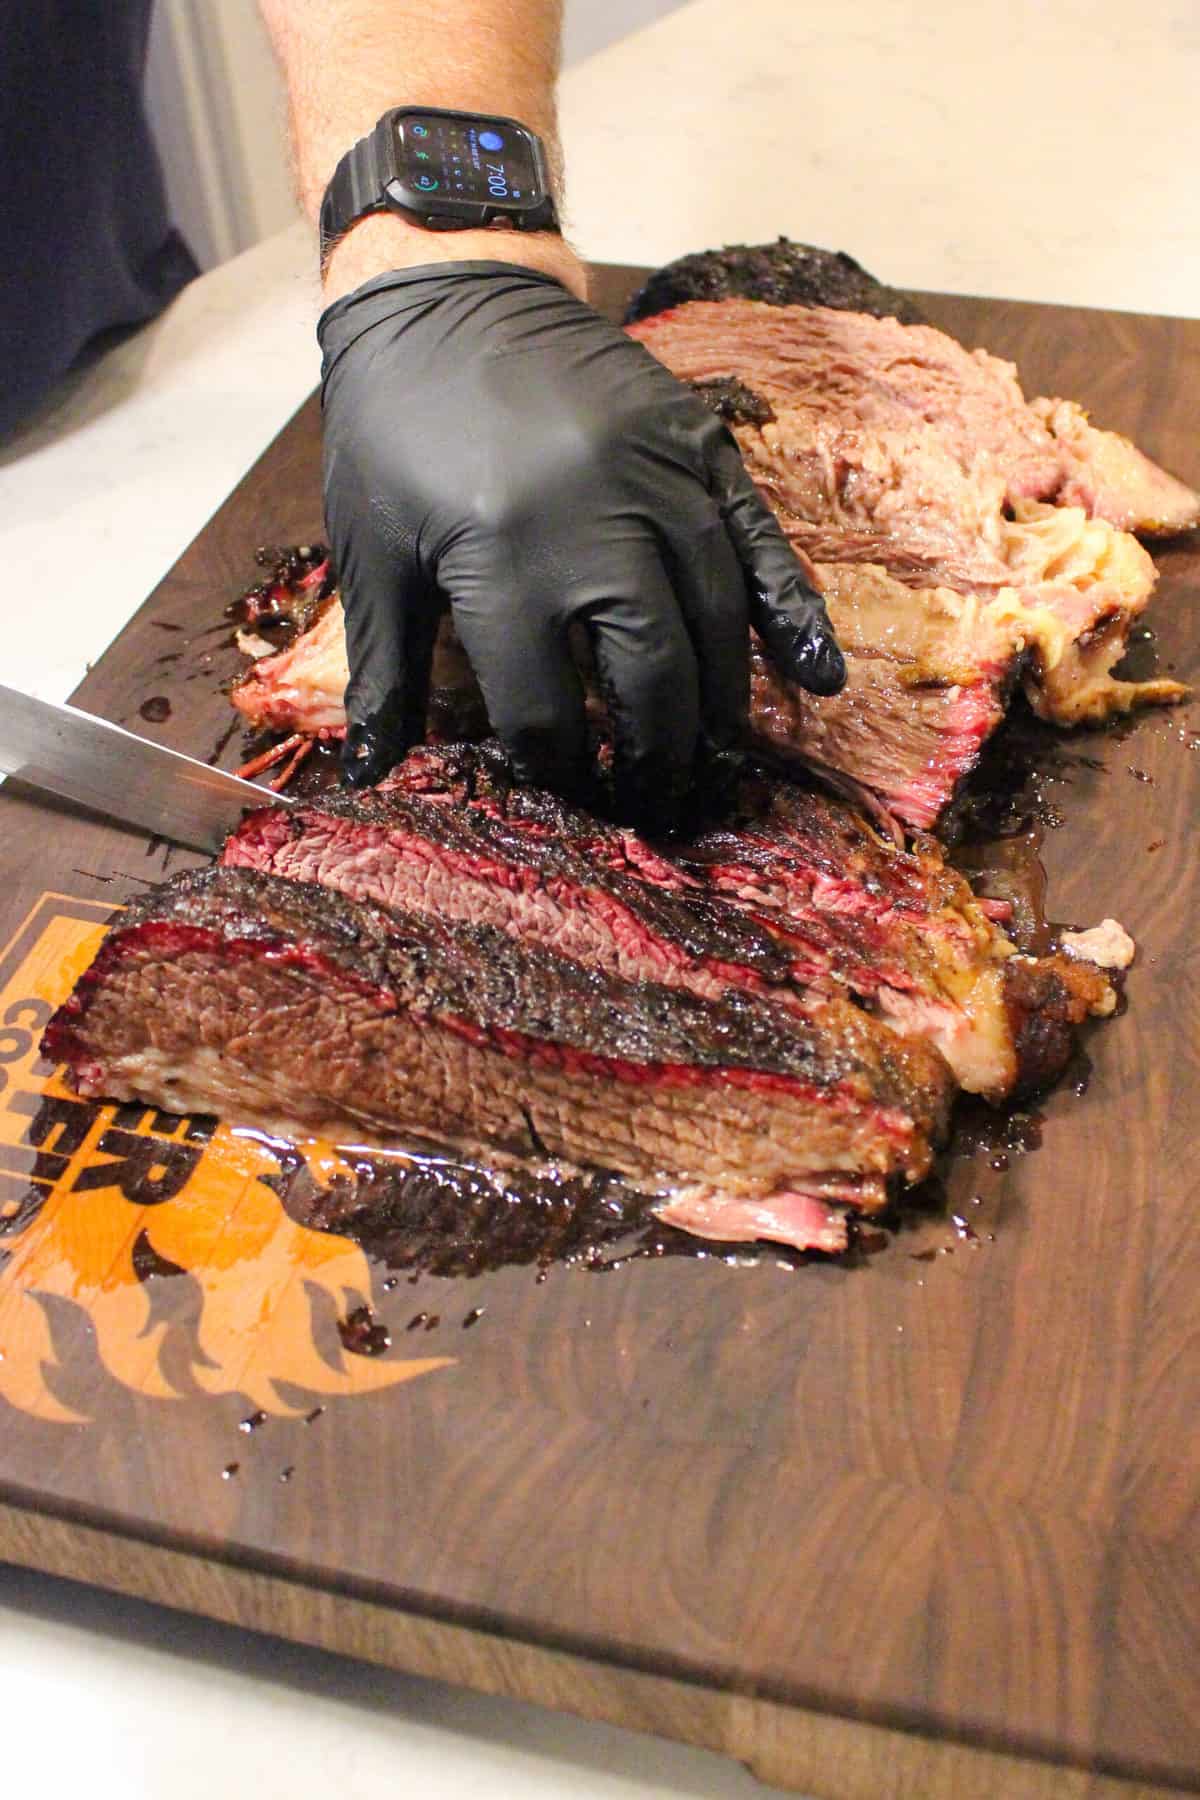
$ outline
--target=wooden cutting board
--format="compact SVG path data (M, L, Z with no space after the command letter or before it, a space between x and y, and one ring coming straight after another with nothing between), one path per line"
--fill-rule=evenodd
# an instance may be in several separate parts
M348 1238L295 1222L297 1193L333 1166L196 1122L79 1102L34 1056L39 1027L91 950L112 903L186 858L6 788L0 799L5 868L0 923L0 1556L381 1662L724 1749L779 1785L835 1796L1094 1796L1200 1786L1200 1304L1198 863L1200 740L1185 709L1065 743L1050 789L1063 823L1043 843L1052 916L1086 924L1114 914L1139 940L1125 1016L1092 1031L1073 1081L950 1171L946 1204L853 1265L642 1256L605 1271L551 1262L452 1278L392 1268ZM318 420L310 402L273 444L80 687L79 703L202 757L239 758L220 684L239 666L220 611L253 576L253 548L319 534ZM927 299L934 321L1019 361L1027 389L1075 396L1193 483L1199 481L1200 324L1020 304ZM1153 618L1160 667L1200 676L1200 551L1194 539L1165 549ZM606 271L603 297L615 307L631 272Z

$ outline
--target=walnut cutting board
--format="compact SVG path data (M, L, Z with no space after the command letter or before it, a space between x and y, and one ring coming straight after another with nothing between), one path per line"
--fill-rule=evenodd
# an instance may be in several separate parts
M1064 823L1044 839L1051 916L1086 925L1113 914L1139 941L1125 1016L1090 1033L1085 1064L1020 1132L1039 1148L965 1155L950 1172L947 1205L851 1266L647 1257L601 1273L559 1264L449 1279L389 1270L348 1238L296 1224L286 1203L295 1180L320 1180L329 1147L311 1146L305 1163L210 1123L81 1103L34 1057L39 1026L87 958L114 901L188 859L6 788L0 798L5 874L0 913L0 1557L382 1662L725 1749L777 1784L837 1797L1101 1796L1200 1788L1200 970L1197 948L1200 721L1182 709L1070 743L1052 793ZM214 753L230 718L219 684L239 666L220 609L253 575L253 548L320 535L317 409L310 402L286 428L83 683L79 703L201 757ZM1020 363L1026 390L1076 397L1185 478L1200 483L1200 323L1007 303L927 298L933 320ZM1152 618L1160 667L1200 679L1200 544L1165 548ZM391 1341L374 1356L336 1327L365 1308ZM603 297L615 307L632 276L605 271ZM156 724L138 710L159 695L172 711Z

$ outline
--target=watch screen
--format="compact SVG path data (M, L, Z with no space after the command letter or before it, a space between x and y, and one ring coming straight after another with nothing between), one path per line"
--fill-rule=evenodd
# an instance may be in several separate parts
M406 185L437 200L445 199L494 205L513 204L524 207L542 198L532 148L524 133L502 121L432 116L412 115L396 121L399 167Z

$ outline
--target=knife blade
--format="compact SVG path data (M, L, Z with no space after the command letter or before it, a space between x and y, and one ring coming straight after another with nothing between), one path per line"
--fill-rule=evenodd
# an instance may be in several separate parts
M268 805L295 806L294 800L182 754L72 706L44 701L0 685L0 774L14 776L32 786L187 847L213 853L248 809Z

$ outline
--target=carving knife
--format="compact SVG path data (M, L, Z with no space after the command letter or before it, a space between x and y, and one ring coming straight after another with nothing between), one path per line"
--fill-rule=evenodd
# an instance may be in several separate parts
M72 706L47 702L0 685L0 773L112 818L196 850L214 853L248 809L269 805L295 806L294 800L165 747Z

